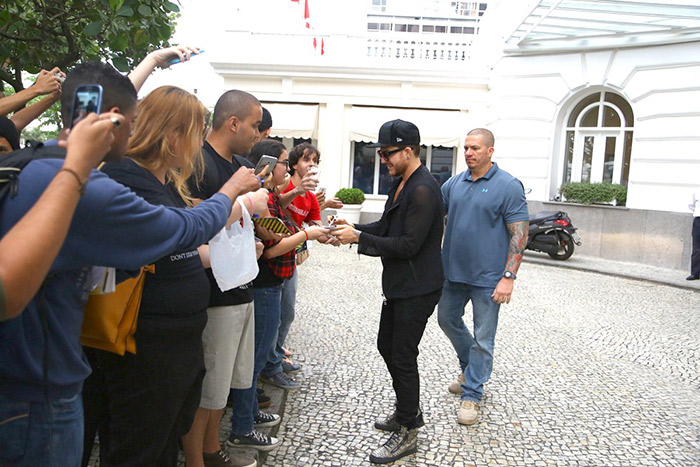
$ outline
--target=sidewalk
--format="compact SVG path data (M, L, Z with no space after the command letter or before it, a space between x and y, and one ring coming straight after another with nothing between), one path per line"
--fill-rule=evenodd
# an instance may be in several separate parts
M525 251L524 262L529 263L562 268L587 271L613 276L639 280L686 289L700 291L700 280L694 281L688 281L684 279L689 275L689 271L662 268L643 264L616 261L574 254L570 259L563 261L554 260L544 253Z
M419 434L419 452L394 464L414 466L540 465L544 466L689 465L700 461L697 412L692 410L700 401L696 356L699 338L700 281L685 281L686 272L579 256L560 263L541 253L527 252L514 302L504 308L498 338L498 356L483 404L483 416L477 425L463 428L454 421L459 398L446 392L446 384L454 377L455 355L432 316L421 344L422 403L427 422ZM371 428L375 418L389 410L394 396L386 370L375 348L381 264L377 258L358 257L355 249L318 247L300 275L297 317L288 341L303 369L295 378L303 384L300 390L289 393L267 386L274 410L284 416L278 433L282 440L281 448L259 457L260 465L305 467L318 466L370 466L366 455L387 437Z

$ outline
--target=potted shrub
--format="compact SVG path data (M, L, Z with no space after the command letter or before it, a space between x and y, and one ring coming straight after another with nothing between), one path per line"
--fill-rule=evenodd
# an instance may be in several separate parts
M626 202L627 192L626 187L618 184L602 183L572 182L572 183L563 183L559 190L567 202L586 204L600 204L619 205L624 206Z
M343 208L339 209L338 212L339 217L346 219L349 222L354 224L359 223L361 214L362 204L364 202L365 196L361 189L355 188L341 188L335 195L343 204Z

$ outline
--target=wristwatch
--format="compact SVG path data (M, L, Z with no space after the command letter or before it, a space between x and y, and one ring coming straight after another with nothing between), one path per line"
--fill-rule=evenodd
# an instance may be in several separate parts
M515 280L517 278L515 274L513 272L509 271L505 271L502 276L503 277L509 279L513 279Z

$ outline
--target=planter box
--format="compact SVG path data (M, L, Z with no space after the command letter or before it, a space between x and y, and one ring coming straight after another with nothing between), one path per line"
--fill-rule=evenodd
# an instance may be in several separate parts
M336 211L339 217L344 219L353 224L360 223L360 219L362 207L362 205L356 205L346 204L340 209Z

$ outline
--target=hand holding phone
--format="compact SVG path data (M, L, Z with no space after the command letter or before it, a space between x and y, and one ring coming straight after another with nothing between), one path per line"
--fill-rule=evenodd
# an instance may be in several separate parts
M168 65L172 65L177 64L182 62L182 59L178 56L168 61ZM191 56L196 56L201 54L205 52L203 49L192 53Z
M100 113L102 102L103 89L101 85L95 84L89 84L85 85L77 86L73 99L73 104L70 127L72 127L89 113Z

